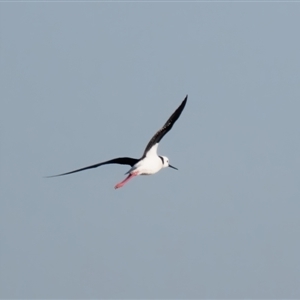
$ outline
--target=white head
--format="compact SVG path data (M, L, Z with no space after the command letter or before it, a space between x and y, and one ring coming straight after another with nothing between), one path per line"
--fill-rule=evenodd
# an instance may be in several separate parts
M178 169L174 167L169 164L169 159L168 158L164 156L160 156L161 159L163 163L163 168L168 167L172 168L176 170L178 170Z

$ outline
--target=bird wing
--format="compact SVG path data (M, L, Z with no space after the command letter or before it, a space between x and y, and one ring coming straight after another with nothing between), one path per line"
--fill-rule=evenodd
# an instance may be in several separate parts
M147 145L144 152L143 157L147 156L148 155L150 151L151 153L154 151L156 155L156 150L158 145L157 145L164 136L167 132L171 130L172 127L177 120L180 116L185 106L187 101L188 95L186 95L186 96L182 103L181 104L175 111L163 126L161 129L159 129L151 139ZM154 147L156 144L157 146L155 147Z
M96 168L103 165L110 164L115 164L130 165L131 167L136 164L139 160L139 159L132 158L128 157L121 157L113 159L103 162L99 163L72 171L56 175L51 176L47 176L47 178L61 176L70 174L78 172L89 169Z

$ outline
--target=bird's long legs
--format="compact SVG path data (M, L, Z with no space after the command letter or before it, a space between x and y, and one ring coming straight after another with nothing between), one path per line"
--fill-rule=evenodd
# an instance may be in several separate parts
M115 189L117 189L123 187L129 180L138 175L137 173L132 173L128 175L122 182L118 183L115 185Z

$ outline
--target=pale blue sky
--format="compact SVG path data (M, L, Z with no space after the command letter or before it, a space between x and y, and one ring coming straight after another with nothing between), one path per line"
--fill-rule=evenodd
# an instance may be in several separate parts
M0 7L1 53L1 78L0 235L0 298L300 298L300 217L299 155L300 151L300 58L300 8L299 3L89 3L2 3ZM139 157L149 140L181 102L187 93L189 98L184 112L169 134L160 143L159 154L166 155L179 170L165 169L153 176L135 178L122 189L114 190L113 186L124 178L127 166L107 166L63 177L46 179L42 176L64 172L119 156Z

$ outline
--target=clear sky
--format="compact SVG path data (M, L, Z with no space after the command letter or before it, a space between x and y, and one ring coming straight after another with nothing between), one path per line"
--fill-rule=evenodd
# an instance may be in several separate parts
M51 3L2 3L0 7L1 53L1 71L0 216L0 298L300 298L300 176L299 172L300 160L300 57L300 3L199 2L195 3L100 3L67 2ZM111 165L63 177L46 179L42 176L65 172L119 156L140 157L148 141L181 102L187 93L189 97L186 107L177 123L160 143L159 154L167 156L178 171L167 168L153 176L139 176L119 190L114 190L114 185L125 178L126 166Z

